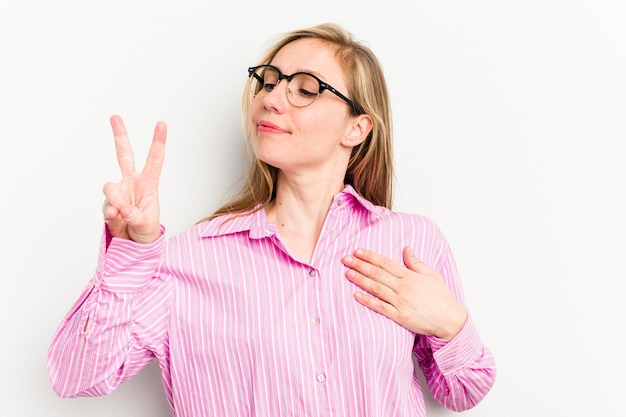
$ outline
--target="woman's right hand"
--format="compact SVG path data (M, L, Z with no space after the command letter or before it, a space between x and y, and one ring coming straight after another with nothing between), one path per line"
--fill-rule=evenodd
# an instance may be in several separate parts
M121 182L105 184L103 191L106 199L103 205L103 211L104 219L110 233L114 237L129 239L139 243L152 243L161 235L160 227L158 191L159 180L164 158L167 129L165 122L158 122L155 128L152 142L144 168L139 174L135 169L134 158L123 120L120 116L114 115L110 120L114 136L117 158L122 176Z

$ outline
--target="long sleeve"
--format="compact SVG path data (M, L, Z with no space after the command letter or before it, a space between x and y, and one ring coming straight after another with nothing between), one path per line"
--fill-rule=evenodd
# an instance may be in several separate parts
M496 371L494 359L490 351L480 340L470 316L459 334L450 341L441 340L434 337L420 337L414 349L419 366L422 370L434 398L446 408L456 411L462 411L472 408L482 400L491 388L495 381Z
M415 377L414 353L436 399L449 408L459 411L479 402L493 384L495 369L491 355L481 342L470 316L460 333L449 342L431 337L417 337L391 320L363 306L353 298L357 287L345 277L346 269L340 259L360 246L401 259L401 247L411 245L420 259L438 271L458 300L464 304L456 267L444 237L431 221L420 216L391 212L359 198L349 187L332 204L311 262L305 264L291 255L262 210L224 222L225 216L195 225L181 234L146 245L104 237L95 277L63 322L49 348L49 369L54 388L62 397L104 395L139 371L154 356L159 361L165 392L174 416L230 416L234 415L290 417L304 415L425 417L423 393Z
M112 239L104 232L102 239L98 264L94 277L61 324L53 338L48 353L48 369L53 388L58 395L65 397L104 395L111 392L121 383L133 376L155 356L163 354L169 299L169 288L167 280L159 277L157 273L164 248L164 235L151 245L141 245L127 240Z
M495 382L496 372L495 362L491 352L482 342L470 314L461 330L452 340L448 341L433 337L418 336L414 351L417 361L425 376L426 380L434 398L443 406L454 411L462 411L472 408L482 400L489 391ZM455 263L447 243L444 244L443 263L437 268L451 290L460 303L464 304L463 295Z

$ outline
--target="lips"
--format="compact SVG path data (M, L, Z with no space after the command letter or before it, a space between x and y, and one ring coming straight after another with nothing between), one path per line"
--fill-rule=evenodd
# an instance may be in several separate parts
M269 122L261 120L257 125L257 128L259 132L270 133L288 133L287 131Z

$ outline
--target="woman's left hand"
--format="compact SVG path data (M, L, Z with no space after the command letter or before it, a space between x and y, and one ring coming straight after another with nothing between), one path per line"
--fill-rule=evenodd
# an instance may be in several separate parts
M406 266L401 265L391 259L363 249L357 249L353 255L344 257L343 262L349 269L346 275L349 280L371 295L359 292L355 293L356 300L368 308L386 316L413 333L432 336L447 340L452 339L462 328L467 318L467 311L455 298L437 271L428 267L415 256L410 248L406 247L403 251L403 259Z

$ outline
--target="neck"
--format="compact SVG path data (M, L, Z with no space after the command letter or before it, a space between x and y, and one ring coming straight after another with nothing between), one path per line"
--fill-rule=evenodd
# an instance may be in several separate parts
M314 181L307 184L293 182L280 177L277 182L276 197L268 209L268 215L276 216L284 221L288 221L291 219L298 220L301 225L323 222L328 210L334 196L344 188L343 181L336 181L332 182L324 181Z
M278 228L280 237L288 248L306 261L310 261L312 255L333 197L344 188L343 181L326 181L322 178L306 182L289 179L279 173L277 181L276 198L266 209L268 221L275 224Z

